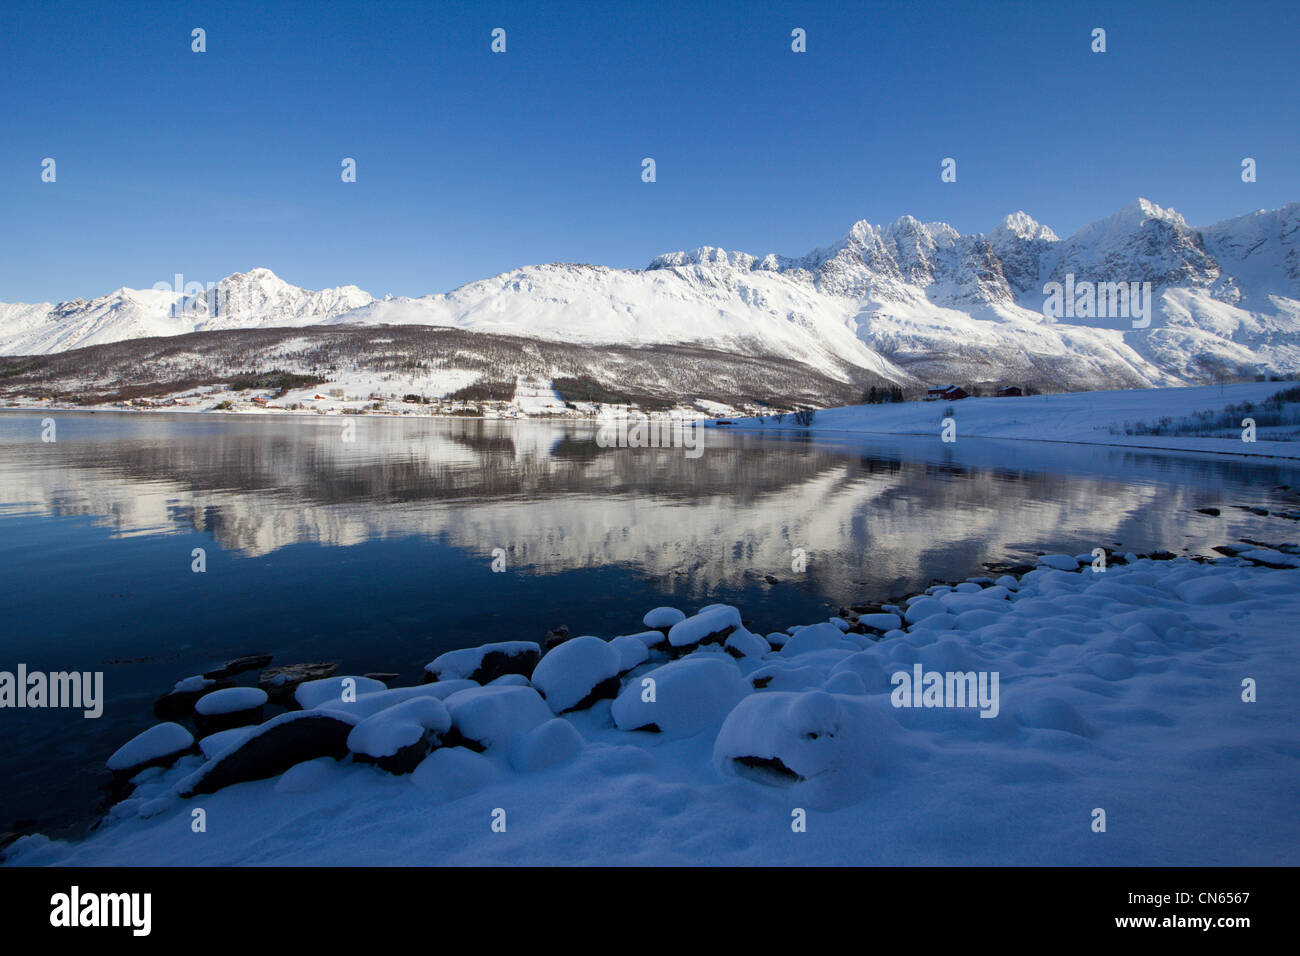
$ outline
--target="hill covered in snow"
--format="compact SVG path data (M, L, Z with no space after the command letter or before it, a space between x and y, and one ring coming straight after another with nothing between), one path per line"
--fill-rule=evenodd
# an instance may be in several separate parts
M1011 215L988 234L961 235L952 226L905 217L882 227L858 221L840 241L801 257L759 256L708 247L658 256L640 271L570 263L527 266L438 295L376 299L353 285L311 292L286 283L266 268L233 274L205 293L122 289L99 298L48 305L0 305L0 355L37 355L140 338L200 332L312 326L431 326L583 346L695 346L752 358L779 358L846 385L882 380L913 388L946 382L1030 385L1051 391L1189 384L1300 371L1300 202L1196 229L1171 209L1142 200L1063 239L1021 211ZM1071 302L1059 315L1046 306L1051 283L1062 283ZM1115 305L1115 283L1133 290L1133 315ZM1095 303L1075 309L1074 297L1096 288Z

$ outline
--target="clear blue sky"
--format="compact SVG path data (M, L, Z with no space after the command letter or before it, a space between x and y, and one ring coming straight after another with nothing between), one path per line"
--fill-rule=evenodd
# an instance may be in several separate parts
M681 2L642 3L94 3L5 0L0 5L0 301L52 301L169 281L175 272L202 283L261 265L308 289L351 282L375 294L421 295L534 262L573 261L641 268L657 253L702 245L796 255L837 240L858 218L885 223L905 214L948 221L963 232L986 231L1020 208L1064 235L1145 195L1199 224L1300 199L1300 14L1295 3L755 3ZM1259 182L1240 181L1243 156L1257 158ZM507 53L490 53L490 30L507 29ZM957 183L940 182L940 160L957 158ZM1108 53L1090 52L1090 31L1106 28ZM358 182L340 182L342 158L357 159ZM191 53L190 30L207 30L207 53ZM794 27L807 29L807 54L790 52ZM57 183L40 182L41 160L57 160ZM641 182L641 159L656 159L658 182Z

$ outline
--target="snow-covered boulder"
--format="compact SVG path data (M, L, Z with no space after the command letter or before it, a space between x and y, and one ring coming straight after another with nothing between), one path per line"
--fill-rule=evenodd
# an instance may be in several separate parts
M346 675L303 682L294 690L294 699L298 706L305 710L309 710L327 702L344 703L350 698L385 690L387 686L382 682L362 676Z
M600 699L616 697L619 689L618 675L623 667L620 651L598 637L582 636L570 640L552 649L538 664L532 675L532 684L545 699L551 710L557 714L588 707Z
M260 723L268 696L264 690L253 687L230 687L205 694L196 701L194 709L196 725L201 733L209 734L235 727Z
M460 649L442 654L426 665L425 670L430 680L468 679L484 685L505 674L516 673L529 678L541 657L541 648L536 642L524 641L509 641L486 644L476 647Z
M396 774L409 773L417 767L431 749L451 727L451 717L446 706L437 697L426 696L411 698L382 710L363 720L349 733L347 747L358 761L374 763L383 769Z
M813 651L831 649L858 650L857 646L845 640L843 631L834 623L826 622L802 628L785 643L780 652L782 656L789 657Z
M359 720L363 720L386 709L411 699L424 697L442 700L458 691L479 686L474 682L466 680L456 680L423 684L415 686L388 689L359 694L355 700L344 700L331 696L311 709L343 712L351 715Z
M225 751L247 739L255 730L255 726L241 726L216 732L200 739L198 743L201 752L206 759L210 760L214 759Z
M512 746L517 739L554 716L546 703L533 687L506 686L476 687L460 691L446 698L445 703L452 719L452 732L447 735L443 744L465 746L477 751Z
M742 627L742 623L739 611L734 607L723 605L711 605L695 615L684 619L673 625L668 632L668 640L673 649L686 650L708 643L722 644L732 632Z
M714 765L720 773L743 776L770 785L798 787L800 801L823 810L851 804L861 798L870 777L887 763L901 728L889 712L888 699L836 695L819 690L801 692L756 694L742 700L728 715L716 739L713 751Z
M673 736L689 736L716 726L738 701L752 690L733 659L724 654L703 654L689 656L662 666L632 680L612 704L611 713L618 728L627 731L637 730L661 732Z
M519 739L512 751L510 759L514 769L521 772L535 772L567 762L577 755L586 746L582 736L567 720L557 717L539 725Z
M284 713L254 728L247 738L202 766L177 786L181 796L209 793L239 783L276 776L298 763L321 757L343 758L348 754L347 739L357 721L349 715L324 711L304 710Z
M895 613L870 613L859 616L858 623L873 630L882 632L900 628L902 624L902 618Z
M664 644L667 639L666 635L669 628L646 631L627 636L634 638L642 642L648 648L654 648Z
M724 644L724 649L733 656L738 658L751 657L759 657L771 651L771 646L762 636L754 634L742 628L731 633L727 638Z
M202 695L231 685L229 681L220 681L201 675L196 675L177 682L169 692L159 697L153 705L153 714L163 721L189 718L194 712L194 705Z
M170 763L194 746L194 739L191 733L183 727L173 722L164 722L153 726L134 737L115 751L106 762L108 769L116 773L132 774L148 767Z
M1062 554L1049 554L1041 556L1036 560L1039 565L1062 571L1076 571L1079 566L1079 560L1073 556Z
M619 654L620 658L619 674L623 674L633 669L646 661L650 655L649 646L635 636L620 636L612 639L609 643ZM658 632L648 632L657 634L662 641L665 637Z
M642 624L647 628L657 630L665 633L675 625L685 619L686 615L680 609L665 606L653 609L645 614Z

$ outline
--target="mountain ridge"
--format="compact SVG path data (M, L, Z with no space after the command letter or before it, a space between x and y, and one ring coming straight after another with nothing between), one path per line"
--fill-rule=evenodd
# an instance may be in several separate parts
M907 386L942 380L1001 381L1031 376L1066 389L1205 383L1229 377L1300 372L1300 202L1192 228L1175 210L1140 200L1063 238L1022 210L1010 214L989 232L963 235L950 225L903 216L885 226L857 220L839 240L798 257L753 254L707 246L655 256L642 270L564 263L523 266L437 294L378 299L352 284L312 292L289 284L264 267L231 274L200 295L166 289L120 290L89 300L31 304L0 304L0 355L44 354L92 345L187 332L320 325L428 325L586 345L700 345L748 356L781 355L843 381L845 363ZM1060 319L1043 314L1044 284L1070 275L1078 282L1150 282L1156 300L1149 329L1135 329L1126 315Z

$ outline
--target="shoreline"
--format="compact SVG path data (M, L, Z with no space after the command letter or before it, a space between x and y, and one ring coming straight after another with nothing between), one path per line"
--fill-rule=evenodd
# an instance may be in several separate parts
M780 632L761 637L748 634L745 624L739 626L740 612L736 614L737 628L732 632L759 638L763 648L745 647L745 640L733 647L728 634L715 645L706 640L665 652L671 628L662 628L661 641L648 646L649 653L640 663L619 673L620 679L628 681L652 665L660 666L718 652L726 654L740 663L754 663L760 671L763 662L774 658L779 659L799 631L825 627L827 623L833 624L843 640L858 643L857 649L848 652L851 656L880 647L894 647L908 643L911 636L933 630L932 634L950 633L932 623L925 625L928 615L912 621L912 606L922 602L964 593L976 601L989 590L1007 592L1012 600L1036 574L1075 574L1087 579L1093 574L1084 560L1090 556L1040 555L1033 566L1000 564L986 565L984 573L973 575L961 581L936 582L919 591L896 599L866 600L849 608L840 607L840 614L831 617L826 623L810 625L793 625L787 628L781 645L772 641ZM135 815L146 821L167 806L175 805L174 793L161 795L154 793L158 782L167 777L168 788L174 791L177 783L175 769L169 770L149 764L127 785L124 780L116 781L122 801L115 800L112 806L86 820L71 822L53 832L65 832L74 827L80 828L80 836L59 838L53 841L40 834L21 835L8 846L0 847L0 864L24 865L33 852L38 860L47 849L62 846L72 854ZM1300 569L1300 555L1294 556L1294 564L1287 568L1261 563L1262 557L1242 558L1237 556L1211 557L1200 555L1175 555L1169 552L1156 551L1149 554L1120 553L1117 549L1103 549L1107 556L1107 570L1120 570L1130 566L1137 568L1158 564L1172 566L1193 564L1210 569L1247 568L1261 574L1268 570L1284 572L1289 569ZM526 687L536 686L525 675L508 670L493 681L484 681L480 689L489 688L501 683ZM291 703L285 710L259 721L262 727L288 715L308 713L313 707ZM892 615L899 617L898 627L883 628L876 623L864 624L861 618L870 617L878 621L880 615ZM185 766L185 757L193 758L200 750L196 743L182 753L172 755L177 765L188 772L196 768ZM585 729L579 719L584 715L567 712L557 714L552 723L567 718L581 729ZM440 659L481 650L482 646L472 646L444 654ZM352 754L343 764L373 763ZM1291 559L1296 550L1294 546L1280 545L1287 550L1277 552ZM728 606L710 605L696 612L696 618L714 609ZM425 686L448 679L440 674L436 679L426 676ZM768 686L754 681L754 693L761 694ZM597 706L608 722L608 706L597 701ZM206 766L223 756L219 753L198 766ZM150 805L147 809L132 791L145 793L143 802ZM544 658L554 648L547 644L540 655ZM451 683L467 683L462 678L451 678ZM1066 569L1071 560L1079 565L1071 570ZM608 641L629 641L630 637L619 637ZM247 684L227 682L227 686L241 687ZM574 638L553 645L560 648ZM442 750L451 745L451 741L444 741ZM830 645L824 642L823 652L830 650ZM581 638L585 641L601 641L597 638ZM441 748L435 744L430 756ZM1235 549L1240 555L1248 549ZM10 859L11 851L17 858Z

